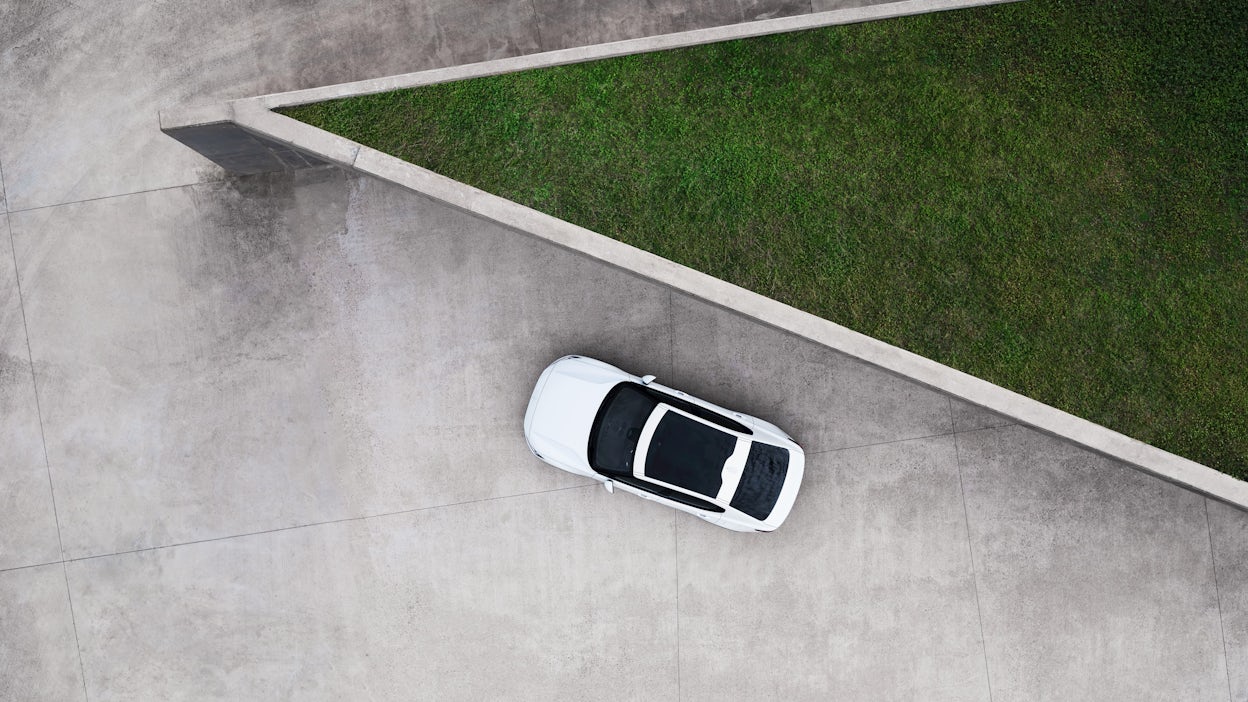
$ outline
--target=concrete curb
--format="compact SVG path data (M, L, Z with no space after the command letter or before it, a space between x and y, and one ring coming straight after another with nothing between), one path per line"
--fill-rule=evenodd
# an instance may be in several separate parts
M895 2L729 25L565 49L335 85L256 97L266 108L273 109L474 78L616 57L837 25L842 25L939 11L1013 2L1018 0L904 0Z
M235 101L229 106L233 124L256 139L299 153L316 162L327 162L386 181L510 229L556 245L829 348L1120 461L1160 478L1248 512L1248 483L938 363L718 279L430 171L271 111L279 107L592 59L798 29L988 3L961 3L920 0L879 6L668 35L450 68ZM219 119L223 113L220 109L162 114L161 125L165 131L201 127L205 122L189 123L184 118L203 115Z

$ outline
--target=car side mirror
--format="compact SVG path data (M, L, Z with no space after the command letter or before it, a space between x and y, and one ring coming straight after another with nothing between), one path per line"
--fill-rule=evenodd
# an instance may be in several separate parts
M603 481L603 486L606 491L613 494L614 490L613 481L609 480Z
M641 383L644 385L648 385L657 379L655 375L646 375L641 378Z

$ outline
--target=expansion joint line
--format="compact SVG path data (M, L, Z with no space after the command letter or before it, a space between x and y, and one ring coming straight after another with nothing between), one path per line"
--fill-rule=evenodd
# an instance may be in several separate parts
M540 18L537 11L535 0L529 0L529 4L533 15L534 28L537 38L539 52L544 52L546 51L541 29L541 25Z
M985 671L985 678L988 691L989 702L992 702L992 689L990 671L986 647L986 638L984 629L982 607L978 590L978 580L973 547L969 524L969 509L967 504L962 473L962 462L960 456L960 448L958 442L958 435L955 429L953 434L959 489L963 506L964 522L967 538L968 555L970 559L973 590L975 597L981 642L981 651L983 656ZM954 418L952 398L947 398L950 412L951 426L954 426Z
M1204 497L1204 502L1207 532L1209 540L1212 572L1217 606L1219 627L1223 644L1224 658L1224 670L1227 680L1228 701L1232 699L1233 690L1230 678L1230 662L1229 649L1226 639L1221 603L1220 588L1218 581L1216 554L1213 542L1211 523L1209 512L1209 497Z
M86 677L71 590L68 578L68 573L54 485L50 467L50 462L34 363L28 322L25 310L24 294L18 265L16 243L13 233L11 218L7 212L4 216L10 244L10 250L22 321L26 342L31 381L40 433L41 445L43 452L46 474L56 530L63 577L79 663L84 700L89 700L86 684ZM0 169L0 182L3 182L3 171Z

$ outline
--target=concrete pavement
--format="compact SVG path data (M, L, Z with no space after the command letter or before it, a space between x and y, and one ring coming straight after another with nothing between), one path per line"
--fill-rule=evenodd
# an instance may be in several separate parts
M229 179L155 128L159 107L296 88L607 39L749 17L758 3L658 3L650 17L629 3L538 2L493 3L469 12L462 3L206 3L134 7L15 2L0 9L0 398L0 699L629 699L1248 700L1248 515L827 350L369 179L329 170ZM779 422L811 452L805 489L786 528L763 538L737 536L547 468L526 453L518 424L532 381L545 363L564 352L586 353Z

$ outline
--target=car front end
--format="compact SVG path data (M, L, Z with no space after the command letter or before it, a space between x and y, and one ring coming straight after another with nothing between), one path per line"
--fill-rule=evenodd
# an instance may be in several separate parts
M561 358L548 366L539 377L529 401L523 424L525 439L531 452L540 459L566 471L601 480L601 476L591 469L588 460L588 438L593 420L606 395L618 382L635 379L630 375L605 363L572 354Z

